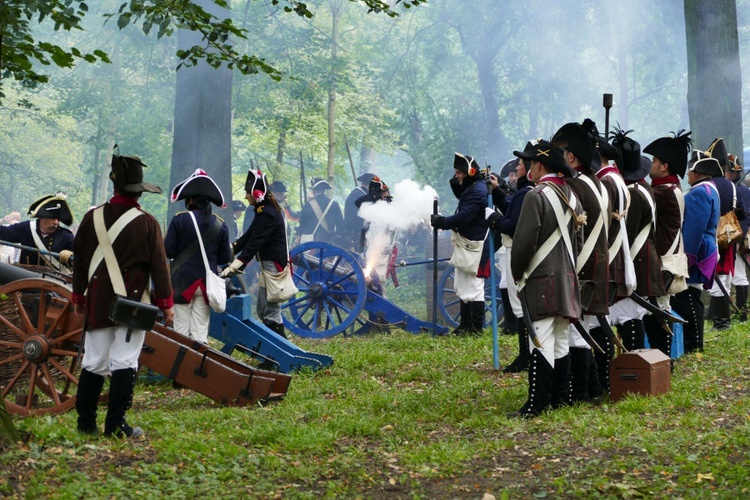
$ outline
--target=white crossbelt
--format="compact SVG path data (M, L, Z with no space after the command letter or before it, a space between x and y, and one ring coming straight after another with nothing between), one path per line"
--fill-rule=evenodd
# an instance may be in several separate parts
M30 227L33 239L36 246L39 250L46 252L50 251L44 244L42 240L39 236L36 230L37 229L36 225L37 221L35 218L30 221ZM60 261L51 255L39 253L42 259L48 262L55 269L59 270L61 267Z
M606 191L600 192L592 180L584 175L577 177L582 180L590 189L595 196L600 206L599 213L593 228L585 242L579 255L575 272L579 273L591 255L594 249L596 243L602 230L607 230L604 217L607 212L608 199Z
M113 243L126 225L139 216L144 213L138 209L133 207L118 218L107 231L110 241ZM88 279L90 281L94 273L104 257L101 245L98 245L92 256L88 271Z
M655 228L656 222L656 212L654 202L648 190L643 185L637 184L634 189L636 189L642 193L646 199L649 205L651 213L651 223L644 226L639 232L631 245L630 250L631 257L635 257L639 253L646 241L649 231L652 226Z

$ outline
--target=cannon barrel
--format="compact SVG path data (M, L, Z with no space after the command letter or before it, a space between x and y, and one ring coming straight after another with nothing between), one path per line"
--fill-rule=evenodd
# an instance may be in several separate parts
M0 263L0 285L5 285L15 281L32 278L41 278L42 274L6 263Z

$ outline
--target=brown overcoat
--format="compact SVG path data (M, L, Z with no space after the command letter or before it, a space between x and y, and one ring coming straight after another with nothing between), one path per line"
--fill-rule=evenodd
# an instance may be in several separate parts
M574 264L571 260L562 238L557 243L526 280L525 287L531 320L535 321L554 316L560 316L575 320L579 318L581 311L579 286ZM527 270L538 249L558 227L557 219L550 203L542 190L551 188L544 182L534 188L525 196L515 232L511 254L511 271L517 282ZM579 251L581 242L581 231L576 231L573 219L564 230L568 232L573 246L574 256ZM571 193L569 186L563 185L559 187L570 199ZM577 202L576 213L581 214L580 203Z
M601 170L597 172L597 176L602 184L607 190L610 203L608 241L608 251L610 251L615 242L620 231L620 219L625 223L629 202L628 190L624 185L624 179L621 186L611 177L615 175L620 176L620 173L610 167L604 167L602 171L613 171L604 175L600 175ZM624 241L609 265L609 278L610 286L616 287L616 292L615 296L617 300L627 297L627 293L625 273L625 262ZM623 212L618 211L622 199Z
M584 314L595 315L609 315L609 273L607 227L599 233L593 249L578 275L579 281L583 287L586 281L593 283L594 289L588 305L582 303ZM594 174L582 173L575 179L565 179L580 200L588 221L584 227L583 236L584 245L594 229L596 219L602 211L598 199L589 186L581 177L586 176L591 180L601 194L601 187L600 182ZM611 202L605 214L605 226L611 212Z
M653 191L645 181L641 180L629 187L631 195L631 202L627 217L627 229L629 241L632 246L637 236L643 228L649 227L646 240L638 252L631 256L633 260L637 281L636 293L642 297L656 297L666 295L666 290L662 279L661 266L661 258L654 242L654 214L651 207L655 205Z
M172 289L164 247L162 233L157 220L150 214L144 212L126 226L113 243L113 249L121 271L128 298L139 301L149 282L150 278L153 282L153 299L162 310L172 306ZM88 330L106 327L115 325L108 317L110 307L115 296L104 258L88 281L89 264L98 245L93 218L94 210L90 210L83 217L73 243L74 253L73 276L73 303L86 303ZM140 208L135 199L115 195L110 201L104 204L104 220L107 230L121 216L132 207Z

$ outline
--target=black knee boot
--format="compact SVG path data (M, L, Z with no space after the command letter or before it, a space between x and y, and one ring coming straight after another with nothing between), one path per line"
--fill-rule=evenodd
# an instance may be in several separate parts
M747 314L747 310L748 290L750 287L747 285L742 285L738 286L735 286L736 298L736 304L740 311L737 318L739 322L746 322L748 318Z
M472 318L471 333L477 335L481 335L484 330L486 303L485 301L471 301Z
M122 369L113 371L111 376L108 409L106 417L104 434L108 436L137 438L142 436L144 431L139 427L132 427L128 425L125 419L125 413L131 407L136 375L135 369Z
M716 330L726 330L730 328L730 313L731 315L729 299L723 297L711 297L711 303L712 315L711 319Z
M602 327L595 327L590 330L590 334L594 340L602 349L604 353L594 349L593 354L597 371L597 375L599 384L599 394L590 394L591 398L601 396L601 391L609 393L609 378L610 364L614 356L614 345L609 336Z
M529 339L528 330L524 322L519 319L519 330L517 334L518 344L518 353L516 357L503 371L505 373L517 373L528 369L529 357Z
M581 402L589 400L589 390L588 376L590 369L590 360L589 355L590 348L570 347L570 376L571 398L572 402Z
M518 319L513 312L507 288L499 290L501 291L501 298L503 306L504 327L502 334L511 335L517 333L520 327Z
M696 351L702 351L703 345L704 323L704 306L700 296L701 292L695 288L689 287L688 289L675 295L672 299L672 308L687 322L682 325L683 329L683 335L685 354ZM670 339L670 348L671 346L671 337Z
M99 430L96 421L97 409L104 382L104 377L93 373L83 369L79 377L78 388L75 407L78 415L77 431L88 434L97 434Z
M460 300L459 325L451 333L454 335L465 335L468 331L471 319L471 304Z
M287 339L284 328L283 324L272 322L268 321L270 322L264 322L264 325L282 338Z
M551 403L553 408L559 408L565 406L569 406L572 404L571 395L571 354L569 353L562 357L555 359L554 363L551 398Z
M509 417L524 418L529 418L538 415L550 406L553 385L554 369L548 362L538 349L534 349L530 356L530 363L528 377L529 389L527 401L519 411L507 414Z
M624 347L629 351L639 349L643 349L644 347L645 332L644 321L635 319L622 323L624 324L618 326L617 330L622 340Z

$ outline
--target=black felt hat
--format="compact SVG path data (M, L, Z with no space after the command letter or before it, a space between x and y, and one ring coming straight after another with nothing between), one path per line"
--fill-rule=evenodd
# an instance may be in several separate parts
M728 158L729 162L727 167L727 171L738 172L743 172L743 167L741 163L739 158L734 155L730 154L729 153Z
M319 192L327 190L332 189L332 187L325 179L315 177L311 179L311 189L315 192Z
M274 193L285 193L287 192L287 188L285 184L281 181L275 181L270 184L270 191Z
M563 147L575 155L585 168L589 168L594 157L595 146L592 138L580 124L575 122L571 122L564 125L555 133L552 139L552 144Z
M642 179L650 172L651 166L651 161L647 159L647 163L643 163L643 158L641 154L641 148L638 142L627 136L633 130L624 131L616 127L612 141L612 146L617 149L620 159L617 164L619 171L624 179L633 181Z
M203 197L207 199L215 205L222 208L226 207L223 195L214 180L202 169L196 169L192 175L175 186L172 191L170 198L172 202L194 198Z
M717 159L723 170L728 166L729 161L727 149L723 138L716 138L705 152L711 156L711 157Z
M643 153L649 154L668 164L670 172L681 177L685 175L687 164L688 155L691 147L692 141L690 137L691 132L687 132L681 130L671 136L658 138L643 148Z
M161 188L155 185L143 182L143 167L146 167L138 156L128 156L112 155L111 171L109 177L115 187L122 191L137 193L148 192L159 194L162 193Z
M376 174L370 173L363 173L356 178L359 183L364 185L369 183L375 175Z
M250 169L248 172L245 185L245 189L246 193L250 194L256 202L262 202L269 190L269 184L265 174L260 170L256 170Z
M600 134L594 121L587 117L582 124L582 126L587 132L592 139L601 156L609 160L613 160L619 164L620 156L620 151L606 140L606 138Z
M54 195L46 195L34 201L30 206L28 211L28 215L33 218L49 218L58 219L63 225L70 225L73 221L73 216L67 201L67 197L63 192L59 192Z
M500 171L500 177L507 178L511 172L516 172L516 169L520 161L521 160L517 157L506 162L503 166Z
M379 199L383 193L389 189L387 185L377 176L373 176L369 183L368 188L368 194L374 197Z
M717 159L712 157L706 152L698 150L693 150L687 168L688 172L692 172L705 175L708 175L712 177L722 177L724 173Z
M466 156L460 153L456 152L454 155L454 159L453 168L462 172L467 173L471 177L478 175L479 171L479 166L475 159L470 156Z
M548 141L541 140L537 142L527 151L522 152L514 151L514 155L525 160L534 161L538 161L543 164L550 172L562 173L570 177L572 173L566 163L560 148L554 146Z

